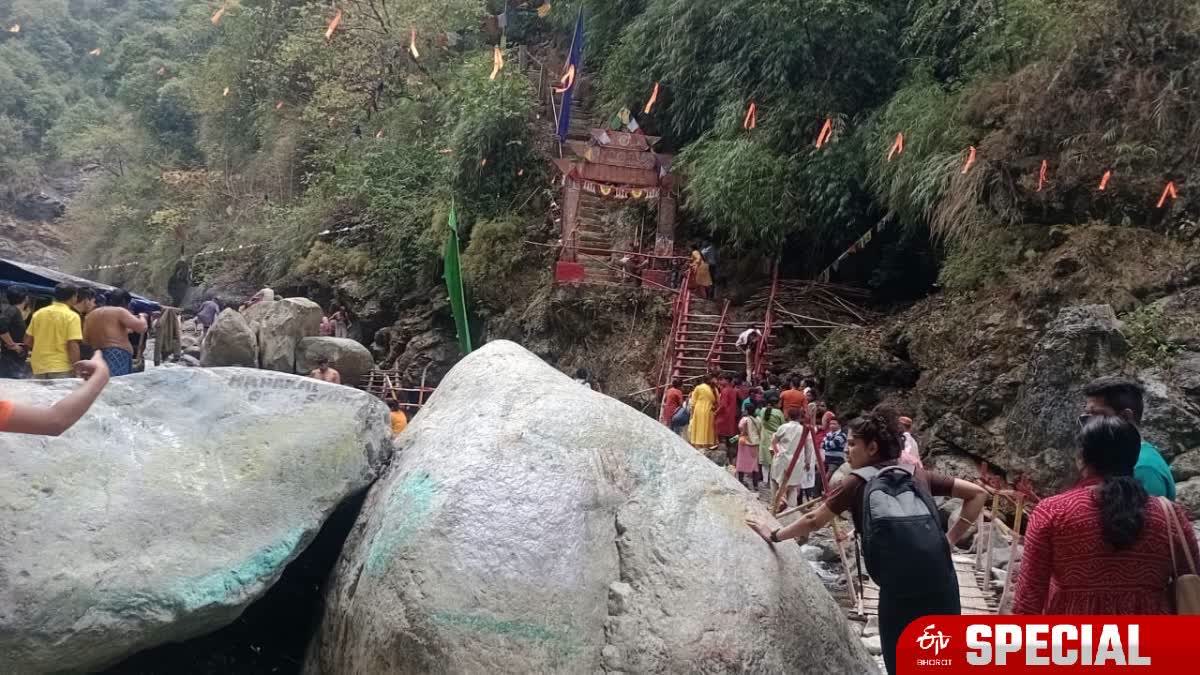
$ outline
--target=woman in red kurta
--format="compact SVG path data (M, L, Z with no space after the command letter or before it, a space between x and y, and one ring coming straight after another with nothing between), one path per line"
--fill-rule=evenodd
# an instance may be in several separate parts
M663 408L663 418L661 422L668 427L672 427L672 420L677 411L683 406L684 400L684 396L682 390L682 379L675 378L665 393Z
M726 376L720 376L720 391L717 406L715 422L717 435L720 440L727 440L732 437L738 435L738 415L736 390Z
M1071 490L1041 501L1033 512L1026 536L1013 610L1015 614L1160 614L1170 613L1167 589L1173 575L1172 548L1181 573L1187 571L1187 552L1177 539L1181 534L1193 561L1200 557L1194 532L1183 509L1171 503L1169 509L1183 527L1176 527L1176 542L1169 537L1164 500L1150 497L1132 475L1140 449L1140 435L1134 426L1118 417L1095 417L1086 424L1079 437L1084 480Z

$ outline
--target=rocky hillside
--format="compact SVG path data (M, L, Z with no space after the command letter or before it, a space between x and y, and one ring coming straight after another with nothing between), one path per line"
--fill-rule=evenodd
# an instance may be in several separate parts
M915 417L922 446L935 465L965 477L977 476L982 461L1014 483L1027 477L1038 492L1050 492L1070 482L1075 474L1073 440L1086 382L1100 375L1123 374L1141 380L1148 392L1144 432L1172 463L1183 501L1200 514L1200 325L1200 270L1195 247L1141 230L1096 225L1031 229L1013 241L1023 262L978 290L939 293L865 331L838 333L813 351L813 364L828 383L828 394L840 411L849 412L884 401Z

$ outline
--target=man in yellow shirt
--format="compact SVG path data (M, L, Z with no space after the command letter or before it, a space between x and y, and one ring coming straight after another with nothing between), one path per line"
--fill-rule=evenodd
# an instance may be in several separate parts
M39 310L32 315L26 334L25 340L31 354L30 363L35 379L58 379L71 377L73 365L80 360L80 346L82 339L82 322L79 314L71 305L76 299L77 291L75 287L60 283L55 290L53 303Z

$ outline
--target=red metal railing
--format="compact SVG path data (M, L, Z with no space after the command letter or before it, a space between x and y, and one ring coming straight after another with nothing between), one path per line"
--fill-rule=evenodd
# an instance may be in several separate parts
M778 284L778 261L773 264L772 281L764 319L764 329L755 353L753 376L755 380L761 380L765 366L765 359L769 349L768 345L773 328L773 312Z
M688 312L690 303L690 283L692 276L692 270L689 266L682 277L679 291L672 308L672 325L666 341L660 370L659 385L662 390L660 397L659 420L663 417L666 393L675 372L676 346L680 338L680 333Z
M705 360L706 369L710 371L712 370L714 355L720 346L722 335L723 334L730 304L730 300L726 300L714 336L711 346Z

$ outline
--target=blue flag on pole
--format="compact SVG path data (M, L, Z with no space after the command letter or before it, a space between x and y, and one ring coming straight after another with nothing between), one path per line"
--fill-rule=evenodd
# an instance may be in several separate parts
M558 124L558 136L561 141L565 141L568 136L574 91L582 71L582 54L584 42L584 26L583 11L581 6L578 13L571 47L567 64L564 68L565 73L574 71L568 82L562 83L568 85L562 95L561 109Z

